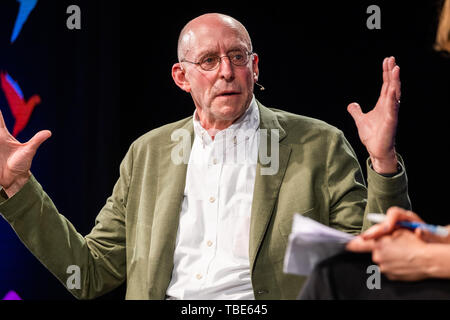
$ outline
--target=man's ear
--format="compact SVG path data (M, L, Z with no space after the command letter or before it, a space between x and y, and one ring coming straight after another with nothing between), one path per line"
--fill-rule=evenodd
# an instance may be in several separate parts
M191 89L190 85L185 76L185 71L181 64L182 63L177 63L173 65L172 70L172 77L177 86L181 88L183 90L189 93Z
M258 81L259 73L259 69L258 65L259 59L258 55L255 52L252 57L252 64L254 76L254 82L256 82Z

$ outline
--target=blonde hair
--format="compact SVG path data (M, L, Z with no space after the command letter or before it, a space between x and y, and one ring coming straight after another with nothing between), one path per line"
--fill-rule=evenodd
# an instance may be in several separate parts
M445 0L445 1L442 7L437 31L436 36L434 48L438 51L446 51L450 54L450 0Z

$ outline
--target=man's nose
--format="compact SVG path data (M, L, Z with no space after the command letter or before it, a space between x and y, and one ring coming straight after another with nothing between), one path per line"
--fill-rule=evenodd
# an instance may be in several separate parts
M229 57L227 56L222 56L219 65L219 75L226 80L232 80L234 77L234 67Z

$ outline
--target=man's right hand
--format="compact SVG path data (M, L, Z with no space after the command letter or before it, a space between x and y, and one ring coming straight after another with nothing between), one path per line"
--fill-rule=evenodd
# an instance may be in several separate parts
M16 193L24 186L31 176L30 170L33 158L39 146L51 136L51 132L47 130L40 131L31 139L25 143L21 143L14 138L9 132L5 124L1 111L0 112L0 183L8 197L12 197Z

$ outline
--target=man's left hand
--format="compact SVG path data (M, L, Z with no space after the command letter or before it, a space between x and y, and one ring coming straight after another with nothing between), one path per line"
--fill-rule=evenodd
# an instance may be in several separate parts
M369 113L363 113L358 103L352 103L348 105L347 109L355 121L361 141L365 146L370 156L373 168L377 173L384 174L391 174L397 172L397 166L398 162L395 150L395 138L398 119L398 113L400 102L401 91L400 74L400 68L396 64L394 57L384 58L383 65L383 84L381 90L380 96L375 107Z

